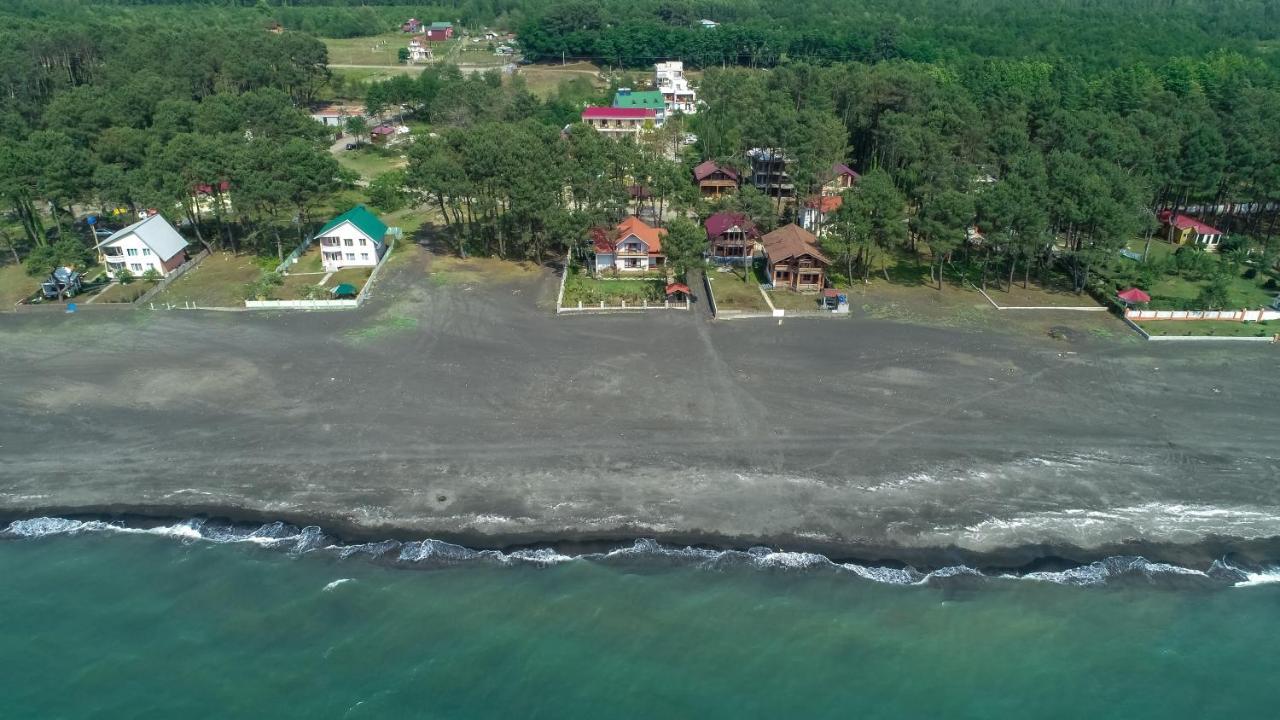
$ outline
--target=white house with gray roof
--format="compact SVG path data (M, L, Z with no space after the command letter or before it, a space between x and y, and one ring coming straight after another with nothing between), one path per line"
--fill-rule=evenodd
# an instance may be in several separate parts
M155 269L162 275L167 275L187 260L186 247L188 242L158 213L115 232L96 246L107 269L108 275L114 279L119 271L126 269L135 276L139 276L148 270Z

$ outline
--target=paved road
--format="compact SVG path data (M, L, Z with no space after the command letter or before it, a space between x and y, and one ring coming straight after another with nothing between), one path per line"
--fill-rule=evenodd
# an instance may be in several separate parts
M1280 454L1272 438L1279 398L1274 346L1179 345L1084 337L1071 343L988 330L960 331L868 320L707 321L703 313L554 317L555 277L485 283L465 274L430 276L411 263L391 267L375 300L359 312L284 314L162 312L0 317L0 512L138 511L177 515L199 512L316 522L354 537L435 536L488 547L543 540L617 539L637 536L738 545L764 543L864 558L941 563L974 552L1009 563L1046 555L1081 557L1134 550L1175 561L1205 560L1280 535Z

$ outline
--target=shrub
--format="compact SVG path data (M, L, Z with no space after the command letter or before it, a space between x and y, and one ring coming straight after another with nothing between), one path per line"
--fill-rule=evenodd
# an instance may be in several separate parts
M115 277L118 282L123 285L127 285L135 279L133 273L126 267L116 271Z
M146 270L142 275L142 279L148 282L159 282L163 277L159 271L156 268L152 267Z

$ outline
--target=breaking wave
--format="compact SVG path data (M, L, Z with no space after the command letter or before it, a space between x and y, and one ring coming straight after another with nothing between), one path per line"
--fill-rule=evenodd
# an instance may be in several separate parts
M911 568L836 562L820 554L755 547L743 551L665 545L648 538L605 551L567 554L550 547L509 551L478 550L435 539L402 542L394 540L366 543L342 543L316 526L297 527L279 521L255 526L195 518L168 525L134 526L119 522L42 517L13 521L0 532L0 541L95 534L153 535L188 543L205 542L217 544L245 543L293 555L324 554L343 560L358 559L394 567L439 568L464 565L521 566L544 567L573 562L588 562L618 566L674 566L719 571L741 568L779 572L823 572L846 575L879 584L901 586L945 586L968 582L1038 582L1087 587L1126 582L1176 587L1247 587L1280 583L1280 567L1245 569L1219 559L1203 570L1147 560L1139 556L1116 556L1059 570L989 571L963 565L944 566L927 572ZM343 578L324 587L327 592L350 580Z

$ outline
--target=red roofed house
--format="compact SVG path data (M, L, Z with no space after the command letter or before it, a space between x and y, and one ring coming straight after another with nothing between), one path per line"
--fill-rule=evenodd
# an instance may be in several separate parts
M635 216L628 216L612 231L599 227L594 234L595 265L597 273L611 269L618 272L640 272L664 268L666 259L661 246L661 237L665 234L665 230L651 227Z
M714 161L708 160L695 167L693 173L702 197L715 199L726 193L736 191L739 186L740 178L737 172L731 168L720 165Z
M762 240L771 282L774 288L787 288L798 291L818 291L825 286L825 269L831 263L818 248L814 235L793 223L765 235Z
M821 195L812 197L806 200L799 212L798 217L801 226L805 229L818 235L825 234L828 226L829 216L842 206L843 198L839 195Z
M656 124L656 112L651 108L593 107L586 107L581 114L582 122L609 136L618 137L629 135L635 137L647 128L653 128Z
M422 27L422 23L415 18L411 18L401 25L401 31L407 33L417 33Z
M713 260L741 261L754 255L756 242L759 233L754 224L744 213L720 212L710 216L704 223Z
M447 40L453 37L454 33L452 23L448 22L433 22L430 26L426 28L426 38L428 41L439 42Z
M1156 215L1168 242L1178 245L1200 245L1210 249L1216 249L1224 236L1223 232L1204 223L1195 218L1181 214L1175 214L1168 210L1164 210Z
M831 179L822 186L822 194L830 196L839 195L856 184L860 178L859 174L844 164L836 163L831 170Z

